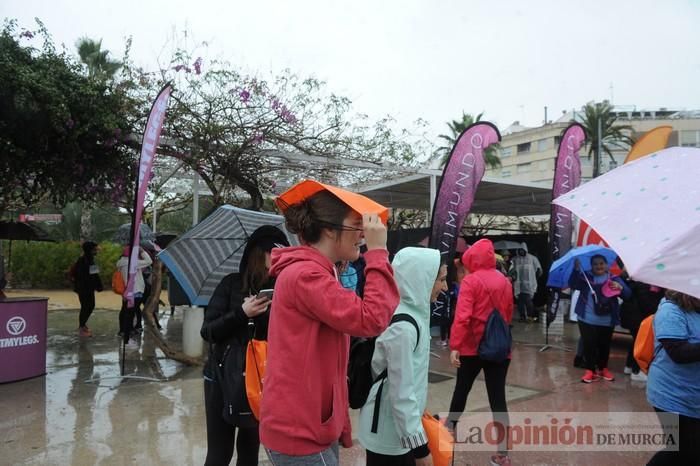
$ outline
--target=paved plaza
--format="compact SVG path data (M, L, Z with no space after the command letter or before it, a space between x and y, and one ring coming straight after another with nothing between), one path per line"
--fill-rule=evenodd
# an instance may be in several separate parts
M201 367L189 367L165 358L147 337L142 338L139 350L126 353L126 372L134 378L120 379L119 374L119 344L117 336L117 312L112 309L97 309L90 320L94 338L80 339L77 335L77 309L70 309L70 295L51 299L48 324L47 376L0 385L0 447L2 464L57 465L122 465L133 464L202 465L206 454L206 436ZM540 352L544 338L542 325L517 323L514 329L515 346L508 376L507 396L510 412L619 412L652 411L646 401L644 387L622 374L629 336L615 335L610 366L617 377L617 381L582 384L579 380L582 371L572 367L573 354L556 349ZM512 453L513 464L542 465L643 465L651 456L650 452L605 452L571 453L539 451ZM455 370L448 363L449 352L433 339L428 409L432 412L447 411L454 385ZM171 318L169 308L162 308L160 321L168 340L177 346L182 339L182 310L178 308ZM481 376L475 384L468 401L467 411L488 411L488 401ZM575 324L561 324L555 331L557 344L574 347L578 333ZM455 465L488 465L489 452L459 452ZM341 465L364 465L364 450L356 443L355 447L341 452ZM353 421L356 426L357 412L353 412Z

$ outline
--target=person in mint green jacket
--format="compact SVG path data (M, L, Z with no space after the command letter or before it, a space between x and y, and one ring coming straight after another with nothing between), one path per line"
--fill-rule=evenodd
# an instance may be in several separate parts
M393 322L376 340L372 363L372 371L375 379L386 370L387 379L375 383L360 414L359 441L367 451L367 466L392 465L432 465L421 418L425 408L427 396L430 341L430 303L436 300L440 292L447 290L447 267L441 264L439 251L433 249L410 247L399 251L392 262L395 278L400 294L400 302L395 312ZM380 387L382 387L378 413L375 420L375 405ZM415 322L417 327L404 316L399 321L395 321L399 315L409 315Z

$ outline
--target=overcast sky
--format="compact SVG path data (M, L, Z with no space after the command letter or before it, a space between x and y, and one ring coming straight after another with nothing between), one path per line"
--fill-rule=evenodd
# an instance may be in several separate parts
M311 75L326 81L332 91L352 98L355 110L377 118L390 113L405 127L419 117L429 121L431 135L446 131L445 122L460 116L462 110L472 113L485 111L486 117L503 129L516 120L530 127L543 123L543 106L549 106L549 119L556 119L564 109L578 108L588 101L612 98L614 104L647 107L700 108L700 53L700 1L689 0L649 1L645 0L567 1L501 0L478 1L436 0L355 0L342 2L329 0L199 0L189 1L123 0L119 1L81 0L0 0L2 16L18 18L20 25L32 28L35 15L43 20L56 41L72 47L78 37L103 38L103 46L121 57L126 36L133 36L133 55L138 63L153 69L166 41L177 31L188 29L197 41L209 41L214 52L249 71L262 74L288 68L302 75Z

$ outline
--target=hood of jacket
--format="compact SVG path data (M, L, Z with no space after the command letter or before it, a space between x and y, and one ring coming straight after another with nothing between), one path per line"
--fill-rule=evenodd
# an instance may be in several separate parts
M330 273L334 273L334 265L322 254L317 250L309 246L298 246L294 247L276 248L271 251L271 265L269 273L271 277L277 277L286 268L298 262L305 261L311 261L319 264Z
M430 314L430 297L440 266L440 252L434 249L415 247L407 247L402 249L396 254L392 263L395 278L400 296L400 303L397 312L411 313L417 319L424 320L428 319Z
M473 273L479 270L496 269L496 259L493 244L489 239L481 239L472 245L462 256L462 262L470 273Z

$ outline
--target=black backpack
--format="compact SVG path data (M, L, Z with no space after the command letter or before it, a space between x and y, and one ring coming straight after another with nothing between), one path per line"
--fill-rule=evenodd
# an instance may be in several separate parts
M351 409L360 409L365 405L372 386L378 381L386 378L387 374L386 370L375 379L372 374L371 363L375 347L377 337L369 338L353 338L351 342L348 369L348 384L349 404ZM416 349L420 338L420 332L417 323L414 318L406 314L397 314L392 317L389 325L401 321L410 322L415 328L418 335L416 345Z

